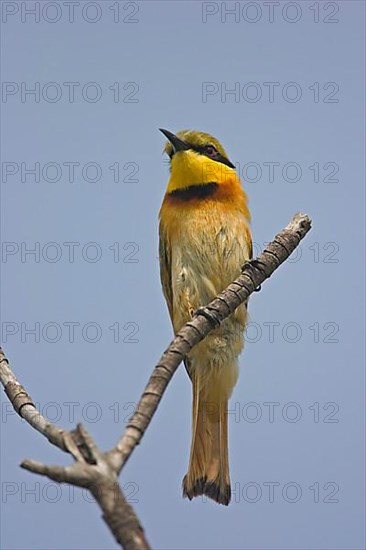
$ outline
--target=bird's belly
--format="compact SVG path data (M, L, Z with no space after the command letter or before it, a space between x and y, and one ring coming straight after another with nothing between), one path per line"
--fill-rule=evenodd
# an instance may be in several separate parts
M201 230L199 225L191 225L171 247L172 255L173 326L176 332L189 320L196 309L207 304L240 274L241 265L249 258L249 244L243 220L235 219L221 225L218 230L210 229L209 224L204 225ZM229 364L235 364L237 357L243 348L243 332L247 316L245 305L241 305L238 309L207 337L204 341L194 348L190 355L192 366L199 363L209 365L214 369Z
M174 317L173 322L175 330L179 330L183 324L191 318L192 314L198 307L206 305L240 274L240 269L245 260L249 259L249 252L250 244L247 237L248 233L246 223L242 218L233 217L219 223L211 224L207 222L203 224L193 223L183 225L181 231L177 232L175 238L171 244L171 260L173 307Z

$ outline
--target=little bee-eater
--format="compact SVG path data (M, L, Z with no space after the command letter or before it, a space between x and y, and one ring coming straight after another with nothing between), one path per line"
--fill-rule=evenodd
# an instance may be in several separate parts
M250 218L246 195L233 165L218 140L206 133L189 130L184 130L174 134L166 130L161 130L168 140L164 149L170 158L170 177L160 212L159 247L161 280L175 334L190 320L197 309L206 305L240 274L241 266L252 257L252 244L249 226ZM192 440L188 472L183 480L183 495L190 499L200 495L206 495L217 502L228 506L231 495L228 456L228 401L238 377L238 357L243 347L243 334L247 316L246 305L243 304L191 351L185 359L185 365L193 387Z

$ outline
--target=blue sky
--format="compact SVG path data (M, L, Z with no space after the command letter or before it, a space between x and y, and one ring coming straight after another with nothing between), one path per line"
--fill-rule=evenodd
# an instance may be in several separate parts
M169 173L159 127L175 131L186 128L208 131L220 139L239 171L250 200L253 238L257 252L300 210L312 216L313 228L294 257L251 299L247 343L240 360L240 377L231 400L229 440L233 500L228 509L199 499L189 502L181 498L181 480L188 464L191 416L191 387L183 367L178 370L143 441L124 470L120 481L141 519L154 549L325 549L364 548L364 265L359 261L364 249L364 2L254 2L81 2L73 8L63 2L2 2L2 244L1 325L3 346L15 371L44 414L69 429L82 420L103 450L112 447L121 433L153 367L173 335L160 286L157 252L157 217ZM110 549L117 547L100 518L100 511L80 490L58 485L19 469L20 460L31 458L53 464L68 464L70 460L17 418L2 395L1 439L2 549Z

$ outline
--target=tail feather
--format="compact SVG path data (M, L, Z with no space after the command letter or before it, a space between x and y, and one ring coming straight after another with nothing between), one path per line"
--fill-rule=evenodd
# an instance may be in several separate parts
M221 504L228 505L231 497L228 456L227 405L228 401L227 397L221 398L205 387L201 388L199 377L192 375L193 391L192 439L190 459L188 472L183 480L183 495L191 500L194 496L205 495Z

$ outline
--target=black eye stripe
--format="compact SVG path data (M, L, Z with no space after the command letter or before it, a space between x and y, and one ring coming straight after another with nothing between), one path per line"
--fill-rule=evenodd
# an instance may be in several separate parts
M221 163L229 167L234 169L236 168L234 164L232 164L230 160L217 151L216 147L212 144L208 144L203 146L196 145L186 142L190 149L193 150L199 154L205 156L210 159L217 162ZM210 155L207 151L206 147L213 147L216 152L215 155ZM171 161L175 153L173 148L169 154L170 159Z
M200 146L192 145L188 143L191 149L202 155L203 155L215 161L223 164L234 169L235 169L235 167L228 159L218 152L216 148L212 145L202 146ZM216 153L214 157L208 154L206 150L207 146L213 147L215 149Z
M211 145L199 146L189 144L192 149L201 154L205 155L207 152L207 147L212 147L217 151L215 147Z

